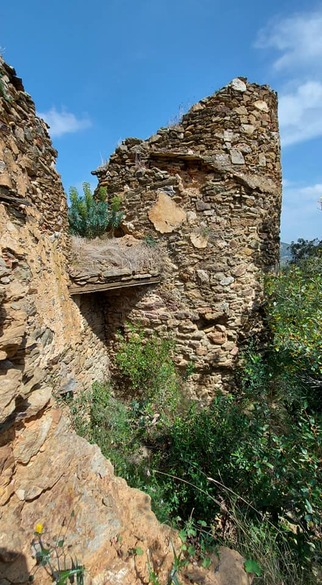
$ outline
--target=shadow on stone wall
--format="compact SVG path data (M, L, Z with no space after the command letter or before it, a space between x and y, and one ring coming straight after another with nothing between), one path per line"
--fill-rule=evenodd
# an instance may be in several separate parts
M10 548L0 547L0 583L6 585L9 583L13 585L17 584L22 585L26 585L31 582L31 577L27 566L26 557L20 552L18 552Z
M110 369L115 387L120 396L127 397L127 392L124 393L124 379L119 373L115 365L113 358L117 350L118 340L118 335L126 339L129 332L129 325L132 324L140 329L145 329L146 333L151 333L151 320L147 320L145 311L142 311L142 306L149 297L149 295L159 288L155 286L143 287L136 287L110 292L105 292L103 302L106 346L111 360Z
M238 347L242 350L246 346L255 338L260 341L266 341L270 333L263 324L265 319L265 295L266 297L265 284L262 282L266 275L276 273L279 267L279 262L275 259L280 257L276 249L279 249L279 241L276 234L276 228L278 221L276 214L279 216L279 209L272 212L271 217L265 219L260 225L258 230L261 235L267 235L267 237L262 237L258 249L253 251L252 260L254 264L258 269L260 277L256 283L257 288L255 297L251 308L246 309L241 316L241 326L238 333L237 342Z
M4 405L0 413L0 433L6 430L18 420L23 417L23 414L28 407L28 401L19 392L25 369L25 355L27 340L26 331L21 336L21 330L17 336L16 332L17 323L13 321L5 306L5 294L1 297L0 314L0 352L6 356L0 360L0 385L5 401Z
M72 297L77 305L82 316L91 330L98 339L100 341L105 344L106 342L104 324L104 314L103 310L104 302L104 293L97 292L99 293L91 293L74 296Z
M147 293L156 287L137 286L132 288L124 288L119 291L109 291L85 294L72 297L76 303L82 316L92 331L100 341L104 343L109 351L112 349L118 333L124 334L131 313L136 310L140 303ZM144 317L142 314L142 326L145 326Z
M129 318L133 311L138 310L142 301L151 290L155 290L156 287L136 287L134 288L124 289L114 293L106 292L104 296L105 327L106 341L109 347L115 342L118 332L122 335L125 333L126 327L130 320ZM142 314L142 320L141 324L143 327L147 325L144 318L144 314Z

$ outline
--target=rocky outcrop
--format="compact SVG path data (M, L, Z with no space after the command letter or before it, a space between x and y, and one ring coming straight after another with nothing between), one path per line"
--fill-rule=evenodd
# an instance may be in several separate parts
M131 585L144 582L147 577L147 553L165 578L172 561L170 539L176 543L176 537L169 529L160 525L151 511L149 497L137 490L131 490L123 479L114 477L112 466L102 455L98 447L92 446L71 432L67 419L60 410L50 409L41 416L29 418L13 430L6 437L15 440L6 442L1 449L2 471L2 484L0 554L0 583L26 583L29 575L35 574L35 583L50 582L44 570L35 568L35 559L31 557L34 526L39 522L44 524L44 542L52 543L60 539L64 539L64 548L68 553L68 563L71 556L86 567L86 583L122 584ZM139 546L144 552L144 558L136 558L134 552Z
M184 371L191 361L195 367L195 374L190 378L198 395L206 398L228 378L238 353L240 340L260 329L260 318L257 311L262 299L262 272L272 269L278 261L281 194L280 148L277 115L277 96L269 87L249 83L243 78L237 78L218 92L194 105L178 125L161 129L148 140L127 139L118 147L108 163L92 173L98 176L100 187L105 187L110 197L120 196L125 214L124 231L138 238L148 238L158 244L164 256L161 285L144 293L137 291L105 296L106 337L109 344L116 332L126 321L142 324L148 331L173 337L176 342L177 363Z
M131 585L148 581L146 550L161 575L167 574L171 561L170 530L160 525L151 511L149 498L136 490L131 490L123 480L115 477L110 463L104 459L97 447L89 445L71 430L66 414L57 408L55 397L90 385L94 379L104 379L108 374L109 360L103 338L102 314L96 299L88 295L82 300L73 301L69 294L68 262L69 240L66 231L66 201L59 176L54 167L56 154L51 145L45 123L36 116L34 106L14 70L0 61L0 292L1 314L0 363L0 580L3 585L11 583L26 583L35 566L31 544L36 522L42 522L45 527L44 538L51 540L63 534L68 552L86 566L86 583L105 584L123 583ZM35 574L35 582L41 584L52 581L40 568ZM140 542L145 558L132 554Z

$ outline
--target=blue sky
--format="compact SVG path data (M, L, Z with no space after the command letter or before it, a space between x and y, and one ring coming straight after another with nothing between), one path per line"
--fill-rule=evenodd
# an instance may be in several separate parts
M322 187L322 3L299 0L271 0L267 2L248 0L105 0L57 0L53 2L36 0L7 2L0 2L0 40L1 52L8 63L14 66L36 104L37 111L50 123L53 142L59 153L57 166L67 192L71 185L80 187L83 181L96 182L90 172L107 159L121 140L129 136L146 138L201 98L211 94L237 76L245 76L252 82L270 84L279 94L283 160L284 198L281 236L283 241L289 242L298 238L321 238L322 214L319 207Z

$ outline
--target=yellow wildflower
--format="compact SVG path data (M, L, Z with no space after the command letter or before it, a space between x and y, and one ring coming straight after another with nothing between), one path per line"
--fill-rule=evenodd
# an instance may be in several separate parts
M40 534L42 534L43 530L43 524L39 523L37 523L35 527L35 533Z

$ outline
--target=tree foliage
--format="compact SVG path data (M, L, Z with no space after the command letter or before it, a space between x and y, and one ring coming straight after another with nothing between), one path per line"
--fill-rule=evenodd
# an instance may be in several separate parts
M311 240L307 240L300 238L295 242L293 241L290 246L291 258L291 263L297 263L307 258L317 256L322 253L322 240L316 239Z
M275 351L290 355L293 367L302 375L306 375L322 383L322 256L320 252L320 248L316 248L316 254L310 253L307 257L292 264L279 274L268 279L267 290L269 296L268 311L268 320L273 336L273 343Z
M70 206L68 212L69 229L71 234L92 239L100 236L109 231L113 234L115 229L119 226L123 218L123 214L120 210L121 201L119 197L114 197L109 205L107 201L106 189L100 188L96 198L92 194L89 183L83 182L83 195L80 195L78 191L75 187L70 187Z

